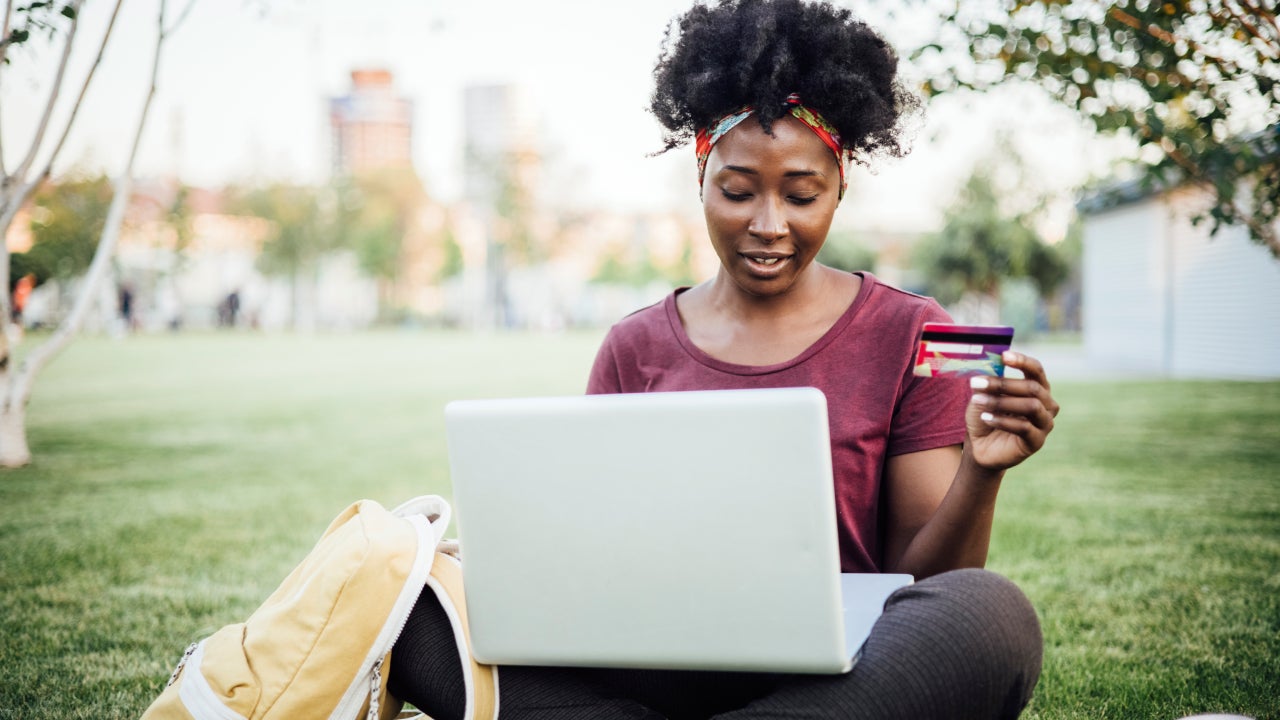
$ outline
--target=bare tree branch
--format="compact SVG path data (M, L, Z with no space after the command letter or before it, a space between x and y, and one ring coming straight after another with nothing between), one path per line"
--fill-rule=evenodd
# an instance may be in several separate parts
M1210 16L1220 20L1225 26L1229 26L1230 21L1235 21L1251 35L1264 43L1268 58L1275 59L1276 53L1274 40L1265 36L1256 25L1252 23L1248 13L1243 12L1225 1L1222 6L1226 16L1209 11Z
M1278 22L1274 9L1270 10L1251 0L1240 0L1240 3L1246 8L1251 11L1258 17L1265 19L1276 33L1280 36L1280 22Z
M126 164L116 183L115 191L102 234L89 269L81 285L81 291L70 312L53 335L26 357L13 380L12 390L6 399L10 407L25 406L29 399L35 377L76 335L95 300L96 290L106 275L119 238L121 226L132 191L133 169L144 132L148 115L156 92L163 45L166 38L165 27L165 13L167 0L161 0L154 56L151 71L150 86L142 108Z
M64 47L46 105L27 154L23 161L15 170L14 175L21 179L25 179L35 161L38 152L40 148L61 88L66 68L79 24L80 10L83 0L74 0L73 7L74 11Z
M7 39L9 34L13 0L6 0L3 21L0 27L0 38ZM0 132L0 180L7 176L3 154L2 132ZM3 78L4 63L7 51L7 45L5 46L0 46L0 78Z
M43 169L37 176L38 180L49 177L54 162L68 136L94 75L102 60L115 23L122 5L123 0L117 0L111 15L94 60L86 76L68 117L60 137L49 156Z
M0 199L0 238L6 233L16 214L36 187L50 175L54 163L67 138L94 75L102 59L123 1L117 0L93 63L88 71L59 138L42 169L28 181L26 176L29 168L15 169L14 178L5 177L5 182L17 183L18 189L11 193L6 191ZM7 246L0 249L0 288L7 288L10 279ZM9 300L7 292L0 295L0 328L7 326L9 315ZM28 159L38 150L38 144L41 139L39 134L33 143ZM79 10L78 4L75 12L78 18ZM47 116L42 124L49 122ZM69 35L68 48L72 39ZM52 98L49 107L53 105Z
M196 3L196 0L188 0L187 4L179 14L178 18L164 31L166 35L172 35L185 21Z

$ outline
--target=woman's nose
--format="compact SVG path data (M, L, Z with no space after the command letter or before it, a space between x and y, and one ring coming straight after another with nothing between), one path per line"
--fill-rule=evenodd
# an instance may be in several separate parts
M748 229L749 233L767 243L773 242L786 235L787 231L787 224L783 210L775 199L762 198L758 204Z

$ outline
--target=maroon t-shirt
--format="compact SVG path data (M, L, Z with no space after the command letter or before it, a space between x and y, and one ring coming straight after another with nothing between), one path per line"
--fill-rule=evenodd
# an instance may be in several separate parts
M744 366L718 360L699 350L687 337L676 308L677 291L660 302L625 317L611 329L597 354L586 391L593 394L809 386L823 390L828 404L842 572L879 572L882 559L881 536L878 520L882 471L886 457L962 443L966 435L963 413L970 394L966 382L949 379L915 377L912 372L915 351L924 322L951 322L948 314L933 300L880 283L870 273L862 273L862 286L852 305L818 341L788 362L764 366Z

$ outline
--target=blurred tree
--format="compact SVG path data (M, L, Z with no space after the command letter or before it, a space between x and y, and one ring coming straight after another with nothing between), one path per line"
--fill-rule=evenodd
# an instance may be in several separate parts
M923 239L915 251L915 262L925 276L930 293L944 304L954 303L968 293L975 293L987 300L983 307L999 308L1000 282L1008 278L1027 278L1033 281L1043 297L1069 276L1069 267L1054 247L1044 244L1032 229L1032 219L1025 215L1005 215L989 168L980 168L966 182L957 199L945 212L943 229ZM996 321L995 317L987 316L983 321Z
M616 284L640 288L656 282L677 286L690 286L699 282L693 271L693 250L691 241L686 237L682 242L680 253L673 259L664 263L659 263L647 247L630 247L616 245L604 254L600 265L590 280L595 283Z
M436 280L443 280L454 277L462 273L465 268L465 263L462 249L450 225L446 224L441 238L443 258Z
M853 233L846 231L830 232L817 257L818 261L828 266L848 272L860 270L874 272L876 260L876 253L860 244Z
M981 2L947 3L938 39L912 53L912 61L927 73L925 91L933 96L963 89L983 90L1008 80L1032 83L1088 119L1102 133L1127 133L1139 144L1141 177L1148 190L1189 181L1209 191L1213 205L1195 221L1211 220L1214 233L1223 225L1242 224L1253 239L1280 257L1276 218L1280 209L1280 29L1274 0L985 0ZM975 62L960 62L953 56L957 46L963 47Z
M686 233L681 240L679 257L670 265L662 269L662 273L665 279L675 286L691 286L699 282L694 270L693 251L693 241Z
M112 183L106 176L65 181L57 184L46 183L33 195L30 226L33 246L25 253L14 253L10 259L10 285L29 272L35 274L37 286L49 279L67 280L84 274L90 266L107 217L113 194Z
M11 49L45 35L51 45L62 35L62 45L34 131L11 169L4 155L5 140L0 124L0 238L5 237L17 214L38 187L47 180L76 119L83 100L103 58L123 0L116 0L103 32L89 66L77 88L64 89L70 55L78 43L79 18L83 0L32 1L19 6L7 1L0 22L0 80L9 66ZM35 379L44 367L76 336L109 270L132 187L133 167L154 96L164 44L186 17L194 1L189 1L174 23L168 13L168 0L160 0L153 57L149 67L149 83L123 168L114 184L114 191L101 233L72 308L47 341L30 351L16 369L11 364L10 332L11 298L7 292L0 296L0 413L0 466L13 467L31 462L26 435L25 414ZM0 241L0 287L9 287L10 266L7 245ZM68 108L54 127L53 110L58 104Z
M265 274L288 278L290 289L291 321L296 327L303 315L301 284L305 282L314 285L321 258L340 243L347 222L346 213L337 212L334 196L325 189L281 183L232 192L230 205L233 211L267 220L270 226L257 261L258 269Z
M627 248L621 245L616 245L604 254L600 265L592 278L592 282L599 283L625 285L635 287L642 287L652 282L663 279L663 273L656 265L646 248L636 252L629 252Z
M420 214L427 202L427 195L421 181L411 168L388 168L369 172L337 181L337 191L340 199L338 224L343 235L338 242L354 251L364 272L378 281L380 301L384 313L394 301L394 289L398 286L405 261L406 239L422 230L417 225Z

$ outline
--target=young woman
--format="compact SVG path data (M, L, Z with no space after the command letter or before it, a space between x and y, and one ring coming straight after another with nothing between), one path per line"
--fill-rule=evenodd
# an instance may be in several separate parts
M918 105L896 80L896 57L881 38L842 9L797 0L723 0L714 6L698 5L680 18L658 63L652 109L668 131L668 149L694 139L707 228L721 264L716 276L622 320L608 334L590 375L588 393L815 386L828 396L843 571L911 573L918 582L892 595L850 674L835 676L503 667L499 703L504 718L1013 718L1022 712L1038 679L1043 644L1034 610L1013 583L984 570L996 498L1004 472L1041 448L1059 410L1039 361L1013 352L1004 359L1026 378L990 378L973 383L913 377L914 349L924 322L950 319L936 302L884 285L868 273L844 273L815 262L845 189L845 164L904 153L900 127ZM427 593L393 653L392 690L439 720L462 716L461 676L450 631L442 611ZM743 439L744 452L789 452L769 445L768 427L757 436Z

